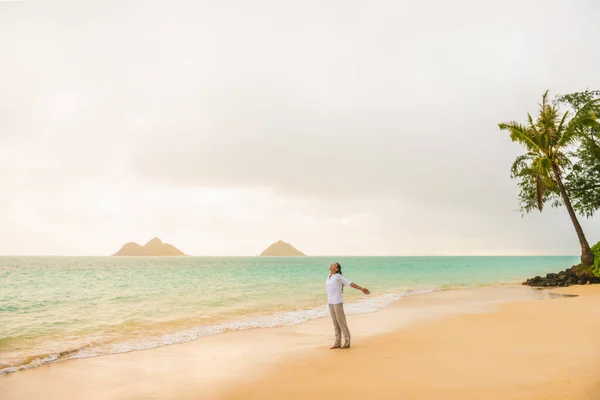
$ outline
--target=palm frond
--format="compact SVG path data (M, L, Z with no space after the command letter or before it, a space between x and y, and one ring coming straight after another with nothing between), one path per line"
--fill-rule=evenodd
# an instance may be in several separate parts
M543 98L543 100L537 121L538 130L541 133L540 142L545 149L551 149L559 139L558 131L557 128L558 112L557 108L547 102L547 91Z
M501 130L505 130L509 132L511 140L523 144L527 149L530 152L543 154L543 149L536 142L537 137L533 137L531 130L529 130L524 126L518 123L513 121L514 122L503 123L497 124Z
M600 125L598 122L596 114L594 111L592 106L596 103L600 102L600 99L596 99L585 104L571 119L566 126L559 142L557 143L556 148L558 149L564 146L571 144L584 134L586 127L595 127Z
M566 111L563 116L559 124L558 129L559 134L562 134L565 122L570 113L568 112L570 111Z
M531 153L527 153L517 157L513 163L511 170L511 178L514 178L520 175L523 170L531 167L532 161L536 155Z
M540 212L543 209L544 197L546 189L552 187L554 182L551 178L551 174L550 174L552 167L551 161L545 156L534 158L531 164L531 170L535 173L536 197L537 207Z
M540 108L543 110L545 107L547 103L547 101L548 95L550 90L549 89L543 94L542 99L542 104L540 104Z
M534 136L539 136L539 132L537 127L530 113L528 113L527 116L528 116L529 128L532 132Z
M537 170L537 172L546 176L550 175L552 168L552 163L550 159L546 157L540 157L536 159L535 158L534 163Z
M511 178L519 180L518 185L520 189L519 198L522 212L530 212L534 210L542 210L544 205L549 202L553 204L557 198L557 186L549 172L549 161L547 157L541 156L537 153L525 153L516 158L511 169Z

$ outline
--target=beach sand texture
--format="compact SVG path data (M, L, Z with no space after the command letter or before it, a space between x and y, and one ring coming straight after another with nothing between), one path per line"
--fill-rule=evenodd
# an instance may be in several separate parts
M325 317L296 326L226 333L181 344L123 354L60 362L0 377L0 399L296 399L367 398L400 399L600 399L600 286L578 286L542 291L522 287L451 290L412 296L376 313L355 315L348 318L353 335L353 347L349 350L328 350L332 337L331 322ZM577 294L578 297L551 298L550 293Z
M472 315L462 315L381 336L355 346L351 351L338 351L326 352L309 359L286 363L264 379L234 390L225 398L232 399L284 398L289 399L345 398L414 399L600 399L600 286L579 286L552 291L581 295L577 297L503 304L497 312Z

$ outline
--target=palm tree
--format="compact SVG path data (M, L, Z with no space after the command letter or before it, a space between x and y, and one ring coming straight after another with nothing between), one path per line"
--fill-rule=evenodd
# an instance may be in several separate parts
M541 212L544 202L550 198L549 193L559 193L563 203L566 207L578 237L581 248L581 260L583 265L590 266L594 264L594 257L574 210L561 178L563 169L569 162L565 152L569 146L576 142L582 133L582 127L597 124L595 115L590 106L596 101L589 102L569 119L570 113L566 112L560 117L558 108L547 102L548 90L543 96L538 117L536 121L528 113L528 121L525 125L515 122L499 123L499 129L509 131L512 141L521 143L526 149L527 153L517 158L513 166L513 176L520 176L525 184L535 185L536 206Z

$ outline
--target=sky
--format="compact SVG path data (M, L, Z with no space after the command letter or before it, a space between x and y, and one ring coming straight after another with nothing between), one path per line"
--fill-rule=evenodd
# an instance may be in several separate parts
M509 0L335 1L331 0L107 1L0 1L0 255L110 255L127 241L145 242L156 236L192 255L257 255L272 242L283 239L309 255L490 255L579 254L579 244L565 208L522 216L518 210L516 181L510 180L510 165L523 150L496 126L499 122L524 119L536 111L544 90L551 89L551 95L600 88L600 54L595 45L600 34L600 2L593 0ZM600 239L600 218L580 219L591 245Z

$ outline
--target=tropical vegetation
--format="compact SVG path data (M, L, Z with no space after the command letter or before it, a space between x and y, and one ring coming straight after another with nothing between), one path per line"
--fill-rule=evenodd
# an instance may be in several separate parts
M529 114L526 123L512 121L498 124L501 130L508 131L512 140L524 146L526 152L514 161L511 171L511 177L517 179L520 190L519 199L522 211L527 213L537 209L541 211L546 203L556 207L565 205L580 243L582 264L587 267L594 265L594 255L577 217L576 210L581 214L589 217L597 210L600 204L594 202L600 188L600 181L595 169L598 165L598 144L600 128L596 115L600 98L594 98L594 92L587 92L563 96L553 103L548 100L548 92L544 93L536 119ZM559 108L560 104L568 105L569 110L562 112Z

